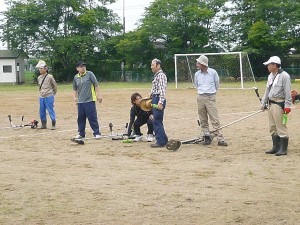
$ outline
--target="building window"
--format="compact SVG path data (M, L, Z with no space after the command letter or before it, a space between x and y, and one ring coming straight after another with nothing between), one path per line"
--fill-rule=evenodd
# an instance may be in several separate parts
M3 68L3 73L12 73L12 66L10 65L4 65Z

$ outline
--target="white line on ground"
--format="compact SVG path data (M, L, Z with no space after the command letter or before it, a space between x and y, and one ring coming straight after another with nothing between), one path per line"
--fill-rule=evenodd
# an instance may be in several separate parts
M72 132L77 131L77 127L76 129L71 129L59 130L43 132L38 132L34 134L25 134L10 136L5 136L0 137L0 140L10 139L17 138L22 138L26 137L39 136L45 134L58 133ZM256 111L251 111L247 112L235 112L231 113L219 114L220 115L228 115L245 114L249 114L254 112ZM190 120L193 118L175 118L172 120ZM124 125L118 125L113 124L113 127L124 127ZM10 128L11 130L11 127L7 127L3 128L0 128L0 130L2 129L6 129ZM103 128L107 128L110 126L102 126L101 129Z

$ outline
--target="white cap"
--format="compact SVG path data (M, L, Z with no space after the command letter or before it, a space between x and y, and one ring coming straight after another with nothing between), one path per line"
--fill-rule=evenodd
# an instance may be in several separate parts
M200 57L196 59L197 62L207 67L208 67L208 58L204 55L200 55Z
M41 60L39 60L38 65L37 63L36 68L42 68L47 66L45 61Z
M277 56L273 56L271 57L270 58L267 62L262 63L265 65L265 66L270 64L273 63L281 65L281 59Z

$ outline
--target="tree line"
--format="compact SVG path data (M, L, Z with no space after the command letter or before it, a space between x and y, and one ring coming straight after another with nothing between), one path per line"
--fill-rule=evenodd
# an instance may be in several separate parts
M163 68L167 73L170 80L174 79L174 53L191 53L233 51L244 51L248 53L256 77L265 76L267 72L261 63L272 55L279 55L283 60L284 67L300 67L299 59L292 57L300 51L300 2L296 0L283 1L279 0L266 0L262 1L252 0L155 0L146 10L140 26L136 30L126 33L122 32L123 27L115 13L106 6L116 0L6 0L9 9L4 13L5 18L2 40L8 42L10 49L23 51L29 55L45 59L50 63L53 73L58 81L71 81L75 72L74 64L80 59L87 61L89 70L93 70L100 80L113 80L115 75L117 78L123 61L125 71L131 71L151 77L150 62L152 58L160 58L163 62Z

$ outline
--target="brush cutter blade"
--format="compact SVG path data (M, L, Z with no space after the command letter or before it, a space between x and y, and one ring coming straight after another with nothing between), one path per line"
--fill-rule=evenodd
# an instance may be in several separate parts
M181 142L177 140L170 140L166 145L166 147L168 150L175 151L179 149L181 145Z
M71 138L70 140L73 142L78 143L76 144L84 145L84 141L79 139Z

